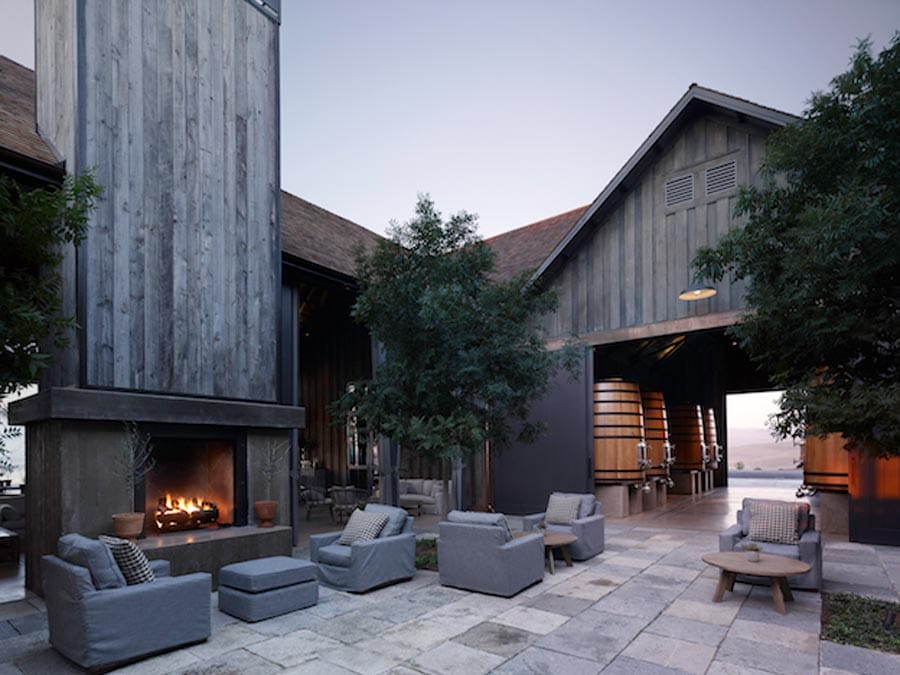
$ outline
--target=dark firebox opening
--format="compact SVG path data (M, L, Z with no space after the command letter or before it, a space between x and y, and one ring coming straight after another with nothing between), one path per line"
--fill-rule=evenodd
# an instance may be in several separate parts
M136 486L135 502L143 505L146 516L146 533L151 534L203 528L247 524L247 499L246 438L244 434L232 434L216 437L191 431L151 431L155 464L141 486Z

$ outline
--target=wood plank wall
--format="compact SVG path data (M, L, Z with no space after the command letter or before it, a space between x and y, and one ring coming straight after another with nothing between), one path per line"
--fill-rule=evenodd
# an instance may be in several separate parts
M596 222L586 225L592 229L572 257L553 277L550 284L559 295L559 308L544 318L543 327L548 340L591 333L743 309L744 284L725 279L717 285L718 294L710 300L694 302L678 301L677 294L692 282L689 264L699 246L716 243L723 234L737 225L732 218L737 188L707 198L704 189L704 169L736 159L738 185L758 182L768 131L721 115L710 114L689 121L658 160L633 182L633 187ZM695 198L689 202L666 208L664 198L664 184L669 179L693 173Z
M77 104L76 85L76 39L52 39L56 36L75 36L76 3L68 0L39 0L35 5L36 44L35 48L36 124L44 138L51 140L60 159L68 158L67 168L71 169L75 152L75 113ZM52 368L43 372L41 378L41 387L74 385L79 383L80 362L75 331L69 331L70 345L65 349L58 349L50 345L45 346L54 356ZM59 270L62 278L62 310L65 316L77 316L77 290L76 253L73 245L63 246L64 256Z
M79 43L76 104L68 100L64 70L46 72L39 55L39 75L51 77L60 96L40 104L42 120L61 119L50 139L69 145L69 168L93 168L105 191L78 256L80 320L83 332L82 385L266 401L276 401L280 242L278 165L277 56L278 26L247 2L211 0L149 0L113 3L85 0L77 28L63 2L38 2L38 21L57 18L38 30L38 55ZM74 152L64 130L74 124Z

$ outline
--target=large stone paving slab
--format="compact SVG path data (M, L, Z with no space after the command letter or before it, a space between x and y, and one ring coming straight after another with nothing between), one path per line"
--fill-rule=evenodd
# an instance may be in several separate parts
M640 634L626 648L622 653L623 656L691 673L704 674L717 651L714 647L672 638L663 637L644 632Z
M484 622L455 637L452 641L477 649L508 658L522 651L539 638L538 634L507 625L493 622Z
M410 661L410 665L424 673L429 673L435 675L480 675L488 673L505 661L505 657L499 656L458 643L450 640L416 657Z
M858 647L838 644L828 641L821 641L821 663L823 667L859 673L866 675L883 675L900 673L900 655L865 649Z
M670 615L661 615L647 627L645 632L653 634L714 647L719 645L728 631L727 627L716 624L703 622Z
M762 644L758 641L726 636L715 656L716 660L724 661L740 666L745 666L783 675L806 675L817 672L818 666L818 654L801 651L793 648L771 643Z
M537 647L530 647L491 672L497 675L546 675L550 673L558 673L568 675L595 675L601 671L602 666L597 662Z

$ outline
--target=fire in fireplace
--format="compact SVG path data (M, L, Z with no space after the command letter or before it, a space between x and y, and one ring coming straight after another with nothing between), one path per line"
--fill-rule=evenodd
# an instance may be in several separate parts
M169 493L164 497L160 497L154 516L158 531L167 532L198 528L217 524L219 516L219 509L215 503L199 497L190 498L178 497L173 499Z
M240 516L246 508L246 474L244 468L246 461L242 438L206 438L174 437L155 432L152 436L155 464L145 478L141 500L145 505L147 531L162 533L216 526L246 524L246 519Z

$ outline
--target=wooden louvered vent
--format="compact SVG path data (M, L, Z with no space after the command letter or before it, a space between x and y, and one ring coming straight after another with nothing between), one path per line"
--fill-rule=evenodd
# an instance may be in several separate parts
M693 173L668 180L665 184L665 204L667 208L679 204L692 201L694 198L694 186Z
M710 168L705 171L706 194L711 195L729 190L736 187L736 161L732 160Z

